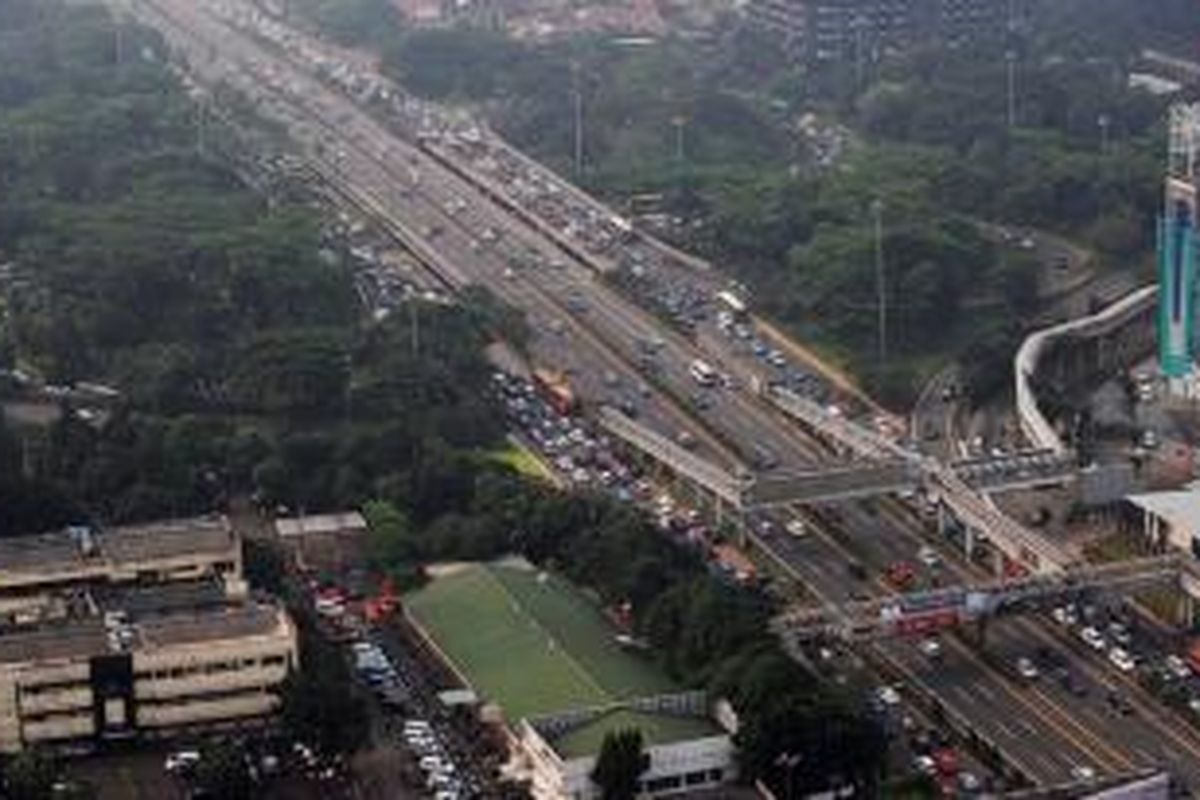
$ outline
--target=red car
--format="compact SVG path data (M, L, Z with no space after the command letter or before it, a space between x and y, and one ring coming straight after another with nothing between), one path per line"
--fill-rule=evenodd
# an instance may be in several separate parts
M916 579L916 571L914 567L911 563L902 561L891 564L887 569L885 573L885 579L890 586L899 591L906 591L912 586Z

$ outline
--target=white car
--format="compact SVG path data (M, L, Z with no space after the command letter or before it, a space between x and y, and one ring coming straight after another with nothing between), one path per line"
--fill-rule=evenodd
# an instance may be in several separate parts
M1165 660L1165 666L1168 672L1176 678L1182 680L1191 676L1192 671L1188 664L1184 659L1177 655L1171 654Z
M922 654L929 658L938 658L941 654L942 650L939 639L930 637L922 640L919 644L918 648Z
M1081 782L1086 782L1094 780L1096 775L1095 771L1092 767L1085 765L1076 765L1071 768L1071 775L1074 780Z
M941 562L941 557L933 548L928 545L923 545L918 549L917 558L922 564L931 569L937 567Z
M200 762L200 752L193 750L175 752L168 755L164 762L164 769L170 773L174 773L195 767Z
M1032 660L1027 657L1019 657L1016 663L1016 669L1021 678L1028 681L1036 680L1040 676L1040 672Z
M786 531L792 536L796 538L802 538L806 536L808 532L807 526L803 520L795 518L786 523Z
M1058 623L1065 626L1072 626L1079 620L1075 609L1071 606L1061 606L1055 608L1051 613L1052 618Z
M886 706L893 706L897 705L901 702L901 698L897 688L890 686L882 686L877 689L876 696L881 703Z
M1080 632L1080 638L1091 648L1099 652L1103 651L1108 647L1104 638L1097 629L1091 626L1086 626Z
M1133 658L1125 649L1119 647L1115 647L1109 652L1108 657L1111 663L1123 672L1131 672L1136 668L1136 664Z

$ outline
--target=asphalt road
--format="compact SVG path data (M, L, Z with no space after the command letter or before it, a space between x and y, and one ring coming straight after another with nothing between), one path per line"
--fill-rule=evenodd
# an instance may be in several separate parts
M642 418L669 435L684 428L694 431L715 458L731 461L731 441L743 455L755 443L768 443L784 468L804 468L829 457L780 416L743 391L707 388L710 409L698 413L711 436L698 429L679 401L698 392L687 372L691 359L702 356L727 372L739 370L726 354L706 352L612 290L583 266L566 258L566 268L549 267L563 256L558 245L515 217L351 102L285 59L205 13L209 5L178 0L142 1L138 13L169 33L176 45L190 52L192 69L209 78L219 77L261 99L260 109L284 122L313 159L361 203L413 230L443 229L439 235L424 237L448 268L467 282L482 284L527 313L535 330L535 351L552 363L572 366L581 393L593 400L610 400L613 390L604 373L618 375L622 386L637 386L645 378L628 365L637 355L640 339L661 338L659 384L667 389L642 400ZM1190 776L1200 775L1200 749L1191 733L1168 732L1153 714L1122 719L1118 736L1111 718L1099 716L1095 700L1081 700L1047 687L1017 687L965 647L951 646L942 664L931 664L906 642L883 644L882 651L992 736L1040 782L1067 780L1072 766L1088 763L1102 773L1120 771L1175 753L1171 766ZM847 551L825 535L798 542L777 536L766 545L777 552L800 579L827 600L846 599L853 582L846 575ZM875 568L898 559L913 560L919 540L908 525L890 516L871 517L859 506L847 506L846 521L840 527ZM1045 634L1043 625L1003 622L988 635L1001 656ZM490 226L503 232L502 240L539 256L510 271L509 259L475 235ZM1068 656L1078 668L1110 681L1109 669L1072 652ZM584 311L567 311L575 298L583 299ZM164 20L155 9L168 8L174 20Z

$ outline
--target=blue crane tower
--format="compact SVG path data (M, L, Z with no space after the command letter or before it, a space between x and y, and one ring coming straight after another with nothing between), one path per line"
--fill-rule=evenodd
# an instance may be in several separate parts
M1195 316L1200 303L1197 293L1197 263L1198 183L1197 154L1200 147L1200 104L1182 105L1171 108L1168 168L1165 184L1165 204L1158 223L1159 310L1158 317L1159 364L1173 394L1185 393L1195 370L1195 357L1200 348Z

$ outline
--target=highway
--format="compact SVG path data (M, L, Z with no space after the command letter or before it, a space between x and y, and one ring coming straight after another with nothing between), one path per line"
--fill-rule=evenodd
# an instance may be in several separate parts
M527 314L534 332L534 350L547 363L569 367L581 394L595 402L633 398L641 418L671 437L681 430L693 431L712 458L728 465L752 460L755 446L769 446L783 470L830 462L831 456L776 412L742 389L698 388L687 372L690 361L701 356L729 375L745 371L729 347L697 345L614 290L578 259L564 258L561 243L513 214L358 105L276 51L211 15L214 3L179 0L140 0L133 10L187 53L190 70L207 81L222 80L259 99L259 111L284 123L313 166L362 207L384 220L456 287L479 283ZM1151 713L1122 718L1120 737L1112 735L1114 720L1097 709L1102 691L1082 699L1049 685L1019 687L965 646L950 644L941 663L933 663L905 641L879 645L880 655L933 691L1001 745L1040 784L1070 780L1072 768L1086 764L1100 773L1119 772L1177 755L1168 763L1191 779L1200 777L1200 747L1191 734L1168 733ZM759 542L824 601L845 601L855 589L879 594L885 589L875 581L858 586L846 573L851 556L877 570L898 560L913 561L923 538L914 523L884 508L872 516L862 505L838 506L843 517L838 538L823 531L799 541L777 532ZM990 646L1004 659L1035 638L1054 642L1079 669L1109 681L1109 670L1064 647L1041 623L999 622L989 633ZM653 371L638 369L648 342L656 352Z

